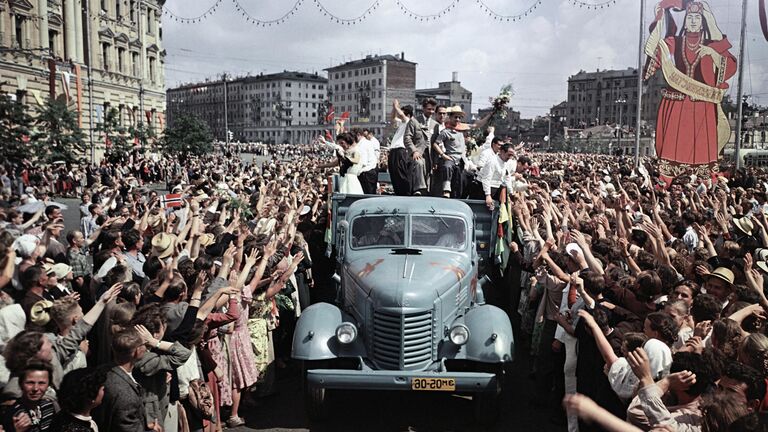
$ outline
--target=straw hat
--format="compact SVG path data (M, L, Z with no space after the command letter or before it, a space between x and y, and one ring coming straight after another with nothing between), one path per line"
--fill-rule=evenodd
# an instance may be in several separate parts
M752 221L747 217L743 217L741 218L733 218L733 222L736 227L746 235L751 236L754 228Z
M707 278L717 278L726 282L730 285L733 285L734 279L734 273L730 269L723 267L719 267L709 274Z
M161 259L169 257L173 252L176 241L176 236L172 234L162 232L157 234L152 238L151 242L152 250L152 254L156 256Z
M449 107L446 109L446 113L450 116L452 114L461 114L461 116L465 116L465 114L463 110L460 106L456 105L455 106Z
M71 271L72 273L72 267L66 264L62 263L58 263L51 266L52 272L56 274L57 279L64 279Z
M33 304L30 310L30 322L37 326L43 326L47 325L50 321L50 316L49 312L51 307L53 306L53 302L46 300L42 300Z
M200 246L204 247L214 243L215 239L215 238L214 234L210 233L206 233L200 236Z
M765 273L768 273L768 263L765 261L759 261L755 263L756 266Z

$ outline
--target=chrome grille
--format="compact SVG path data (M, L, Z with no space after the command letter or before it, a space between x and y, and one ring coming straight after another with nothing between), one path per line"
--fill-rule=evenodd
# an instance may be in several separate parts
M433 324L431 311L400 315L375 311L373 319L374 328L373 335L373 359L380 368L394 370L407 370L416 369L430 363L432 359L432 344Z

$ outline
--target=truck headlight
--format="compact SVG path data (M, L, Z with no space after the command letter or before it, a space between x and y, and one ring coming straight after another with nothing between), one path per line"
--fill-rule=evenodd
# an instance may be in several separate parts
M470 336L470 331L465 325L461 324L457 324L452 327L449 334L450 340L456 345L460 346L466 344Z
M342 322L337 328L335 333L338 341L343 344L349 344L355 341L357 337L357 329L355 325L349 322Z

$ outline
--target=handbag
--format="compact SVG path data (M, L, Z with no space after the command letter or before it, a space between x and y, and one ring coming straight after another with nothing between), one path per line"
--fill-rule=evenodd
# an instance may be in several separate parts
M213 395L203 380L196 379L189 382L188 398L190 406L197 410L203 419L212 419L215 411Z

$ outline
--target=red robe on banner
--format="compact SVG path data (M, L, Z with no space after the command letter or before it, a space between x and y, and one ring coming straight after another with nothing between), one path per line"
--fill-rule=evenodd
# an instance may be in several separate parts
M656 148L658 157L674 164L694 166L715 164L718 158L717 107L714 103L694 100L670 87L663 91L657 119ZM665 40L674 58L675 64L678 70L698 81L713 87L728 88L726 81L736 73L736 58L727 51L732 47L727 38L717 41L705 41L701 44L707 46L725 58L726 65L720 78L711 56L703 55L690 49L691 39L699 35L669 37Z

